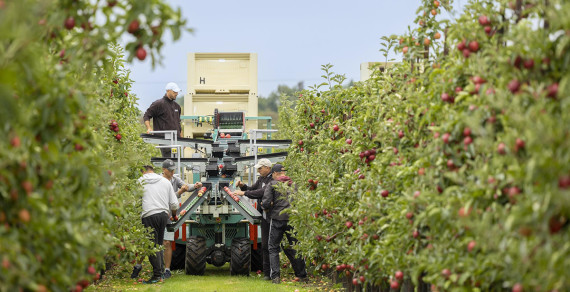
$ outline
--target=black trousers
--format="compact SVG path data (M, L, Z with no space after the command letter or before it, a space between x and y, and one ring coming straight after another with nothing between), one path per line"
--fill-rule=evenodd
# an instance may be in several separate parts
M163 212L142 218L142 224L146 227L150 227L153 231L153 240L155 247L159 247L163 245L164 233L169 217L166 213ZM153 268L153 278L159 278L162 276L163 268L163 252L162 250L153 255L149 256L149 261Z
M270 273L271 269L270 270L269 249L268 243L269 239L269 234L270 224L266 219L262 218L261 223L261 234L262 252L263 270L264 276L270 277Z
M280 265L279 254L281 248L289 260L294 271L296 277L303 278L307 277L305 262L292 247L297 241L293 236L293 227L288 224L288 220L271 220L270 222L269 243L268 241L269 249L269 254L271 273L271 279L280 278ZM286 238L287 236L288 245L283 245L281 242L285 234Z

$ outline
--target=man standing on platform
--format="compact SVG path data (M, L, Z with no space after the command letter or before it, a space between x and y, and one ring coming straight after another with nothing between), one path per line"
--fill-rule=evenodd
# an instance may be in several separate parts
M178 137L181 137L181 107L175 101L178 95L181 90L176 83L171 82L166 85L166 93L162 98L152 103L143 116L144 123L147 129L147 134L154 130L155 131L163 131L172 130L177 131ZM163 157L171 158L171 148L160 148ZM153 126L151 129L150 122L151 117L153 120Z

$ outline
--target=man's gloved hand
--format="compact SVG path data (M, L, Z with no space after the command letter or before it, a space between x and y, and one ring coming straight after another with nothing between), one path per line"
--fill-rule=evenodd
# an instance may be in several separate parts
M243 182L238 180L236 183L236 186L239 187L243 187L244 186Z
M170 217L170 221L174 222L179 220L178 216L173 216L175 217Z
M197 189L202 187L202 183L200 182L198 182L194 184L195 189Z
M240 190L235 190L233 193L236 195L243 196L245 192Z

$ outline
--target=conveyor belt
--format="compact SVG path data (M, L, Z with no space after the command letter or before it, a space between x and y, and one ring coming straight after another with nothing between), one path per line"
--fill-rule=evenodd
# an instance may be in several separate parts
M187 144L185 143L197 144L195 143L201 144L205 144L210 145L214 142L210 140L200 139L199 139L179 137L178 136L177 141L182 144L182 143ZM163 144L166 142L170 142L170 139L165 139L162 137L158 135L146 134L140 134L141 138L146 139L150 139L161 140L163 141L159 144Z
M202 166L207 164L209 159L205 158L180 158L181 166L182 167L187 167L192 168L195 166ZM151 159L151 163L157 167L161 167L163 162L167 159L171 159L176 165L178 162L177 158L152 157Z
M206 193L207 193L211 190L211 186L208 186L206 190L202 196L198 196L199 189L195 190L191 196L187 199L177 211L176 213L179 219L177 221L167 224L167 230L170 232L176 231L191 215L193 215L197 208L204 202L207 197ZM182 216L179 215L182 210L186 210L186 213Z
M262 217L262 215L252 206L248 203L244 201L240 200L239 202L234 200L225 190L221 190L226 196L225 195L226 200L248 220L251 224L255 224L259 223Z
M258 160L264 158L270 159L271 158L281 158L281 157L285 158L288 154L287 152L276 152L278 153L264 154L258 154L257 157ZM245 156L243 157L235 157L234 160L236 162L252 161L255 160L255 156Z
M274 145L291 144L292 140L267 140L257 139L256 142L257 145ZM240 139L239 138L238 143L243 144L248 144L249 146L250 140L248 139Z

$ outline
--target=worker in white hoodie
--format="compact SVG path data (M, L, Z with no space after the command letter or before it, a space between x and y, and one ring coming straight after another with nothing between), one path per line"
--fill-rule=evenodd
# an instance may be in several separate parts
M154 242L156 246L163 245L164 231L170 217L176 217L176 210L178 209L179 203L173 188L171 182L162 176L155 173L153 166L144 166L143 175L138 181L143 185L144 191L142 203L142 223L145 227L149 227L153 229ZM163 250L150 257L149 255L149 260L153 268L153 276L148 280L143 283L150 284L158 282L162 276Z

